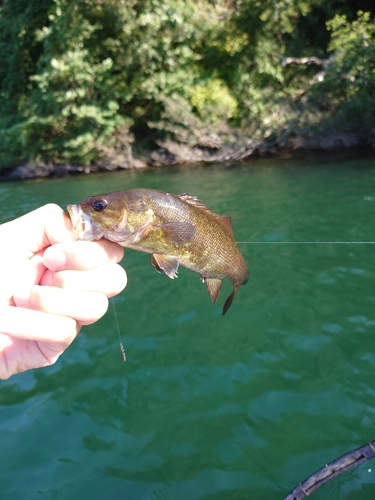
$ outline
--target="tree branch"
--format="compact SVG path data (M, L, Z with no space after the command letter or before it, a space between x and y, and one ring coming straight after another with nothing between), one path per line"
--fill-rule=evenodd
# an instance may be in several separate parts
M279 57L281 61L281 65L284 67L288 65L293 64L305 65L314 64L319 66L323 66L325 68L329 66L333 62L335 58L334 54L327 59L321 59L315 56L296 58L298 57L286 57L278 53L274 53L275 56Z

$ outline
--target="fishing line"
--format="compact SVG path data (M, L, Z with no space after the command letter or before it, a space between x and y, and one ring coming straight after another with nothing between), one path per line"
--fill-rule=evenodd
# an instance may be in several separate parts
M280 241L274 242L268 241L241 241L235 243L240 244L287 244L291 245L296 244L302 245L303 244L348 244L346 245L353 244L375 244L375 242L364 241L358 242L339 242L335 241L329 242L326 241L322 242L310 241L296 242ZM121 358L125 363L126 359L126 355L124 347L122 341L118 319L114 299L112 302L116 324L120 343L120 348Z
M328 241L317 241L319 242L313 241L294 242L280 241L274 241L276 242L270 241L241 241L235 243L240 244L343 244L341 245L346 244L348 245L353 244L375 244L375 242L367 241L352 241L348 242Z
M120 343L120 348L121 358L125 363L126 359L126 355L122 342L122 340L120 332L119 324L117 316L117 313L114 300L112 300L113 309L118 332Z

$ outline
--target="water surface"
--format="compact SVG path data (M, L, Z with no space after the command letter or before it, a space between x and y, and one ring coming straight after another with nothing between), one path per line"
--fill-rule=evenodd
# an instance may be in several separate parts
M158 169L150 171L112 173L0 185L2 204L1 221L8 220L50 201L65 206L93 194L134 187L149 187L177 193L187 192L198 196L219 214L231 214L237 239L252 274L247 285L241 288L227 316L221 317L222 304L232 289L227 281L216 304L212 304L198 276L182 267L177 281L157 274L151 266L149 256L128 250L122 263L128 274L128 287L115 301L128 362L121 362L118 336L112 308L99 323L83 329L74 343L54 366L17 375L0 384L0 498L40 498L69 499L77 497L146 500L198 500L281 499L296 485L332 459L375 438L375 272L374 245L357 244L345 245L276 244L280 242L357 242L374 241L375 190L375 160L353 154L349 157L314 155L275 159L263 159L247 163ZM374 495L375 463L369 462L334 480L310 496L314 499L366 500Z

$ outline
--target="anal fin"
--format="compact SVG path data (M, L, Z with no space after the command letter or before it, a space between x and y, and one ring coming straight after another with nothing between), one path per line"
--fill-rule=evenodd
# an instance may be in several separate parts
M178 277L177 273L179 265L179 262L177 257L159 254L153 253L155 254L151 254L151 262L157 272L166 274L169 278L173 279Z
M220 289L222 284L222 280L218 279L210 278L203 278L203 281L206 285L206 287L208 291L212 302L215 303L219 295Z

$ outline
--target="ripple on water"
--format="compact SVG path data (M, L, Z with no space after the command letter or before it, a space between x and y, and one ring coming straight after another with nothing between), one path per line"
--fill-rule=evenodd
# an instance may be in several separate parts
M321 416L335 418L352 418L360 416L367 407L362 403L357 400L350 399L341 386L336 385L328 390L315 392L312 391L304 393L291 390L270 390L264 393L260 396L251 400L247 407L247 413L254 421L267 420L280 420L283 416L289 413L314 416Z
M333 323L331 324L326 324L321 326L322 329L327 332L333 334L339 333L343 331L343 329L339 324Z
M370 320L363 315L355 315L357 316L352 316L348 318L351 323L359 324L366 327L375 325L375 320Z
M197 276L182 269L180 278L172 283L153 272L146 255L127 250L123 263L130 279L127 289L116 299L118 319L128 362L121 363L114 314L107 314L99 323L86 328L53 368L21 374L1 384L0 426L3 431L0 452L2 466L1 495L7 498L44 495L49 498L85 497L154 500L230 500L246 498L268 500L280 498L326 462L373 438L375 414L375 322L374 301L375 263L373 245L317 245L245 244L240 247L252 273L226 317L219 317L225 295L213 306ZM237 241L372 241L374 197L368 190L373 183L375 168L373 159L335 160L305 156L301 159L264 159L228 166L177 167L129 172L0 185L3 221L51 201L63 206L99 192L111 192L120 188L143 187L197 194L218 213L232 215ZM369 486L363 474L346 476L344 481L331 481L333 494L327 498L353 499L354 495L336 485Z

